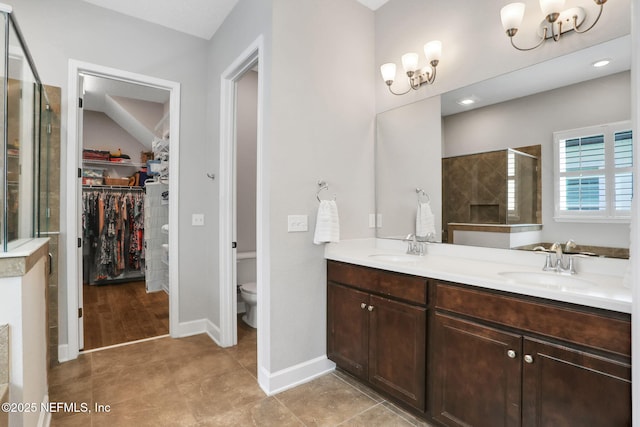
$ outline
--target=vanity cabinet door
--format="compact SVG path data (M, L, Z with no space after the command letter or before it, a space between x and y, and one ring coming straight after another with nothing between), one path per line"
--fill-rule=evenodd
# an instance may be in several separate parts
M327 287L328 293L327 310L327 356L339 366L365 381L368 377L368 350L369 312L367 308L369 304L369 295L370 294L329 282Z
M524 339L523 387L523 426L529 427L540 426L587 426L594 427L631 426L631 369L630 365L573 349L530 339Z
M370 314L369 325L369 381L380 389L424 412L426 404L426 365L425 361L426 347L426 308L412 305L372 295L367 310Z
M519 426L521 422L521 353L522 339L521 335L513 334L468 321L437 313L434 316L433 339L432 343L434 363L433 380L431 384L433 395L431 412L434 419L447 426L499 427L504 426Z

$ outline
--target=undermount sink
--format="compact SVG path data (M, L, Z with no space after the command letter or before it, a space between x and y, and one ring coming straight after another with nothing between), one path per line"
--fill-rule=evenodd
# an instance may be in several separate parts
M504 277L508 280L515 283L527 285L532 285L552 289L564 290L579 289L595 285L591 282L571 276L566 276L551 272L500 272L499 275Z
M414 262L418 260L418 256L414 255L400 254L373 254L369 256L370 258L381 261L392 262L405 263Z

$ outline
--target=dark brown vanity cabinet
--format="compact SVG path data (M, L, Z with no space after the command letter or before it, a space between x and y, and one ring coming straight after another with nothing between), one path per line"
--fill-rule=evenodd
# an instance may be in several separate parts
M426 395L427 282L425 278L395 273L332 261L328 261L328 308L327 349L328 357L340 367L390 395L421 411L425 411Z
M435 283L435 309L431 344L433 358L431 414L434 419L446 426L630 426L631 420L630 316L560 304L545 303L535 299L514 297L471 288Z

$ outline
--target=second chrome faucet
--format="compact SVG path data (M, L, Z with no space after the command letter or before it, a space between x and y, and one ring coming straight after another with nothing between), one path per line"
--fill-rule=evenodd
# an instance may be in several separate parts
M422 256L426 254L426 248L427 242L418 241L414 234L409 234L405 239L408 243L407 254L416 255Z
M578 247L573 240L568 240L564 247L564 252L561 244L558 242L554 242L548 250L541 246L534 248L534 250L544 250L546 253L546 257L545 264L543 268L544 271L554 271L558 273L569 274L571 275L576 273L574 262L574 256L567 254ZM551 258L554 252L555 254L555 260Z

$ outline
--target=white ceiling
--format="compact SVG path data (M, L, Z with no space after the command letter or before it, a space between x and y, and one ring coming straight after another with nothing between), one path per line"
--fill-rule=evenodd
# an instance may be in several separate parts
M239 0L190 0L186 1L166 0L83 0L89 3L149 22L157 24L188 34L205 39L209 41ZM374 11L390 0L356 0Z
M169 91L137 84L129 83L117 80L89 75L83 75L84 102L85 109L93 111L104 111L105 96L117 96L163 104L169 101Z
M390 0L357 0L357 1L371 9L375 11L376 10L383 5L389 1Z
M208 40L211 38L239 0L189 0L185 1L167 0L83 0L89 3L146 21L164 26L178 31Z

